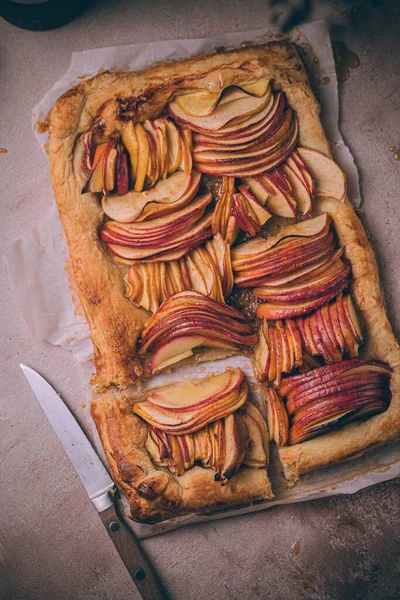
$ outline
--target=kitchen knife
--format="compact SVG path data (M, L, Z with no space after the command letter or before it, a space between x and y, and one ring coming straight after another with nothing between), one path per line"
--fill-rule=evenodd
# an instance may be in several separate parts
M81 480L86 491L96 508L113 542L143 599L148 600L165 600L167 596L156 573L137 540L125 522L118 503L118 492L113 482L80 426L60 396L40 374L28 366L20 364L22 370L47 417L52 427Z

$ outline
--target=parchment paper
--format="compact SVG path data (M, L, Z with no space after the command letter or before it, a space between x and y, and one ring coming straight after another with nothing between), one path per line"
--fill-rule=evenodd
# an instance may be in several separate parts
M7 257L15 289L29 328L35 337L60 346L71 352L80 363L87 404L83 425L92 435L92 440L100 455L104 458L103 451L88 410L92 392L89 381L93 369L91 344L88 327L80 308L72 283L66 240L54 205L47 219L33 229L30 234L16 241L8 250ZM360 459L332 466L307 475L294 488L288 488L280 473L277 462L273 460L269 472L276 497L273 501L258 503L202 516L192 515L177 518L153 526L129 523L139 538L148 537L186 525L263 509L274 505L303 501L336 494L348 494L378 482L400 476L400 444L372 451ZM272 31L254 30L205 39L167 41L90 50L73 54L70 68L35 108L33 114L33 129L43 149L48 142L48 133L41 133L38 124L42 123L58 97L77 83L105 69L120 70L137 70L157 61L173 60L223 47L238 46L269 41L283 38ZM349 150L343 141L338 126L339 109L336 74L328 31L323 20L303 25L288 37L299 47L315 91L321 103L323 124L331 145L334 157L347 176L349 198L357 208L361 202L357 170ZM249 360L244 357L237 356L226 360L176 369L169 373L163 373L152 379L151 385L159 385L166 381L176 381L188 376L202 376L223 371L227 365L242 367L250 383L250 398L259 404L259 396ZM68 401L68 391L63 398ZM129 508L123 498L127 513Z

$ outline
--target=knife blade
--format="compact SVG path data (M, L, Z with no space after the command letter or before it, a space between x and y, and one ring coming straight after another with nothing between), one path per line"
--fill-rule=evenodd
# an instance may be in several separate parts
M143 599L148 600L166 600L167 596L155 571L136 538L126 524L118 503L118 492L115 485L82 429L69 409L60 396L47 381L47 380L32 368L21 363L20 366L26 378L59 440L72 463L85 489L96 508L113 542Z

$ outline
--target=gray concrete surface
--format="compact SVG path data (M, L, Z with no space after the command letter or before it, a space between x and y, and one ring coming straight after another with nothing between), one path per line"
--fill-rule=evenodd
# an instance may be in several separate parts
M31 339L16 302L4 261L1 261L1 388L0 433L1 438L0 598L9 600L77 600L139 598L88 498L21 374L18 365L21 359L52 378L73 402L79 399L78 368L67 353ZM173 599L206 600L269 598L273 600L336 599L390 600L399 597L400 520L399 499L400 481L392 481L363 491L351 497L337 497L295 506L278 507L264 512L193 527L148 540L143 544L163 579ZM0 156L2 191L1 245L2 249L46 216L52 201L47 162L30 129L30 111L43 94L67 68L72 51L110 45L184 37L198 37L267 26L269 13L266 0L141 1L103 1L96 2L76 21L57 31L42 33L23 32L1 21L0 26L0 146L9 150ZM399 334L400 294L400 162L395 161L389 146L400 145L399 93L400 25L399 2L393 1L376 4L320 3L312 16L329 15L333 24L333 39L343 39L360 57L361 65L340 88L342 131L360 168L363 197L363 217L374 238L383 270L389 311ZM301 542L296 556L290 548L296 540ZM349 17L339 16L347 9Z

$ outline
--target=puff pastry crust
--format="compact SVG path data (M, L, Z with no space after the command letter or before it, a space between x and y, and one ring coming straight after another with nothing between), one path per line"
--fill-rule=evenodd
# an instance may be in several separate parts
M193 512L200 514L236 505L241 505L259 500L267 500L273 497L270 483L265 469L250 468L242 465L237 473L224 486L214 480L214 470L195 466L178 478L171 475L167 469L155 468L145 448L145 444L148 433L148 425L133 412L133 400L126 397L115 399L106 397L91 404L91 414L96 424L112 475L116 484L129 500L132 520L151 523Z
M137 120L155 117L179 90L204 88L216 91L230 84L257 78L270 78L275 88L285 91L288 103L296 112L299 124L299 144L330 156L330 149L319 118L320 108L311 90L305 70L294 46L284 42L274 43L197 57L168 64L157 65L136 73L103 73L78 85L59 99L50 115L50 144L51 178L60 215L68 241L78 293L90 327L94 349L96 372L93 381L97 392L111 385L122 387L137 381L143 374L143 368L136 353L136 341L148 313L133 306L125 296L123 278L126 268L115 263L99 239L98 231L103 219L102 209L95 194L80 195L84 180L82 134L104 118L108 134L121 128L124 116L134 113ZM366 342L360 357L384 361L394 369L391 381L392 400L388 410L361 423L356 422L324 436L294 446L278 448L278 452L285 477L294 482L302 473L334 462L355 457L374 447L395 440L400 435L400 349L386 315L374 253L363 227L350 203L324 198L315 203L314 213L326 211L332 217L338 237L352 268L352 293L364 323ZM144 447L148 426L132 413L130 400L105 398L92 406L92 411L115 481L130 501L133 519L155 521L193 511L204 512L223 506L270 498L271 488L265 471L243 467L225 487L215 483L212 470L195 467L178 479L165 471L154 467Z

